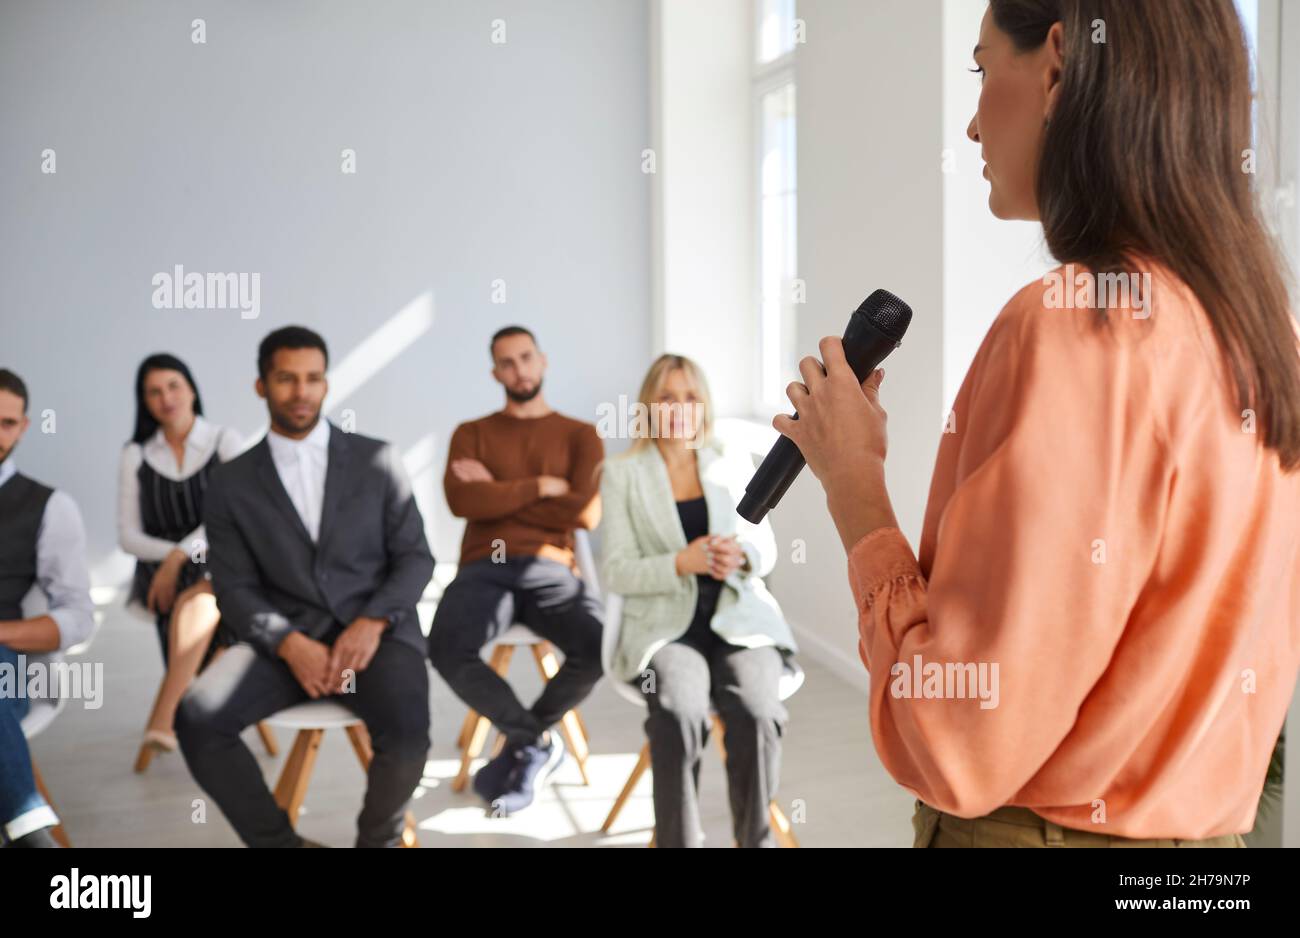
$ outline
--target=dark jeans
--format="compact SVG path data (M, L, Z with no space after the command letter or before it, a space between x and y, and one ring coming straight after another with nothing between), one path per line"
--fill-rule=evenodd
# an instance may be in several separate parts
M428 644L431 663L460 699L493 723L515 745L535 743L547 729L588 696L601 675L602 610L599 602L565 564L539 557L511 557L499 564L488 558L463 566L437 605ZM530 708L524 707L508 683L481 658L481 649L515 623L521 623L564 652L564 663Z
M46 805L36 786L27 741L20 723L30 710L30 699L19 695L12 695L0 695L0 841L4 840L3 829L5 825L22 815ZM14 669L17 682L25 686L27 681L26 673L17 673L18 654L5 645L0 645L0 663Z
M653 655L646 672L633 681L646 699L649 711L645 726L650 746L657 846L664 847L700 846L701 825L697 793L700 761L710 733L711 704L723 721L727 780L736 843L742 847L775 847L769 819L769 804L778 785L782 736L789 716L778 696L784 664L782 653L775 647L745 648L731 645L716 637L709 644L678 641L666 645Z
M216 802L244 843L251 847L297 846L299 841L284 810L276 804L254 756L240 738L241 731L276 712L309 699L285 662L268 657L243 642L232 647L197 678L180 704L175 727L184 757L196 781ZM374 754L358 824L357 846L399 846L406 806L422 775L429 746L429 686L424 657L404 643L385 637L367 669L355 675L355 691L326 698L344 705L363 720L371 737Z

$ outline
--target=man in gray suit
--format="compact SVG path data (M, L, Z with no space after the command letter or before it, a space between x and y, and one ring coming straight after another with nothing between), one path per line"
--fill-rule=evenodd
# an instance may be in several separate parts
M375 750L359 822L356 846L398 846L407 803L422 775L429 744L429 698L423 639L415 607L434 571L422 519L397 453L387 443L342 431L320 417L326 390L327 348L320 336L302 327L287 327L267 335L259 350L257 393L267 401L271 431L256 446L212 472L203 516L209 543L209 567L221 615L240 640L196 679L180 706L175 730L191 772L248 846L313 846L298 836L266 786L259 765L238 736L243 729L284 708L311 699L335 699L363 719Z

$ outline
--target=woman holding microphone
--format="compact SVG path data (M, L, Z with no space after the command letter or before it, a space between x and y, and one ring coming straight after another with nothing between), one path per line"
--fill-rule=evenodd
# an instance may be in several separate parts
M886 436L880 370L859 386L835 337L820 342L821 359L805 358L788 393L801 419L778 416L773 424L797 444L820 481L843 544L859 616L859 652L872 677L870 720L884 767L917 799L916 846L1239 846L1249 830L1300 667L1300 358L1281 262L1260 219L1242 151L1252 146L1252 95L1244 34L1232 0L991 0L974 55L983 90L967 134L981 146L996 217L1041 221L1047 245L1063 267L1013 296L987 333L954 403L955 430L941 438L918 554L897 527L885 483ZM1000 684L996 707L965 695L916 700L898 678L919 663L947 669L996 664ZM1140 310L1132 298L1146 276L1150 289ZM1105 283L1131 287L1100 301Z

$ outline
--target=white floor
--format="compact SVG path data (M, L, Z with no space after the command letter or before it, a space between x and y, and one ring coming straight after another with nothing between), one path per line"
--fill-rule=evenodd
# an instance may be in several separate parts
M94 711L73 700L51 727L32 741L32 750L74 846L237 846L239 842L215 805L208 805L205 821L196 805L205 799L177 753L157 758L144 776L131 771L143 725L162 673L161 657L153 627L115 603L103 609L103 624L92 644L78 660L103 663L104 705ZM598 830L635 762L644 740L641 713L602 683L580 709L591 736L590 786L584 786L572 760L564 764L534 806L513 819L491 819L471 791L458 794L449 789L459 761L454 741L467 711L432 670L433 748L413 804L422 847L547 846L646 846L653 823L650 774L641 781L610 836ZM784 766L778 798L803 846L910 846L912 798L887 776L870 744L865 698L830 671L804 657L808 681L788 705L791 717L785 739ZM331 846L350 846L365 779L343 732L326 733L298 828L307 836ZM715 748L711 748L701 771L701 800L707 844L728 847L732 841L723 769ZM525 702L534 699L541 685L530 656L519 654L510 676ZM251 730L246 736L273 786L292 740L285 731L279 733L280 757L269 758Z

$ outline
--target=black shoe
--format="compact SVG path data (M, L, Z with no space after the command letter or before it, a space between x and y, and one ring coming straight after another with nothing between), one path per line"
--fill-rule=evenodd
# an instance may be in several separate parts
M516 754L519 747L506 741L500 753L478 770L473 779L473 790L489 805L506 791L508 781L516 763Z
M53 836L53 827L43 827L6 844L7 848L60 848L61 846Z
M506 817L525 809L533 803L537 790L554 772L564 757L564 747L559 734L551 733L549 745L532 744L519 747L515 753L515 765L506 783L505 790L491 802L491 814L496 817Z

